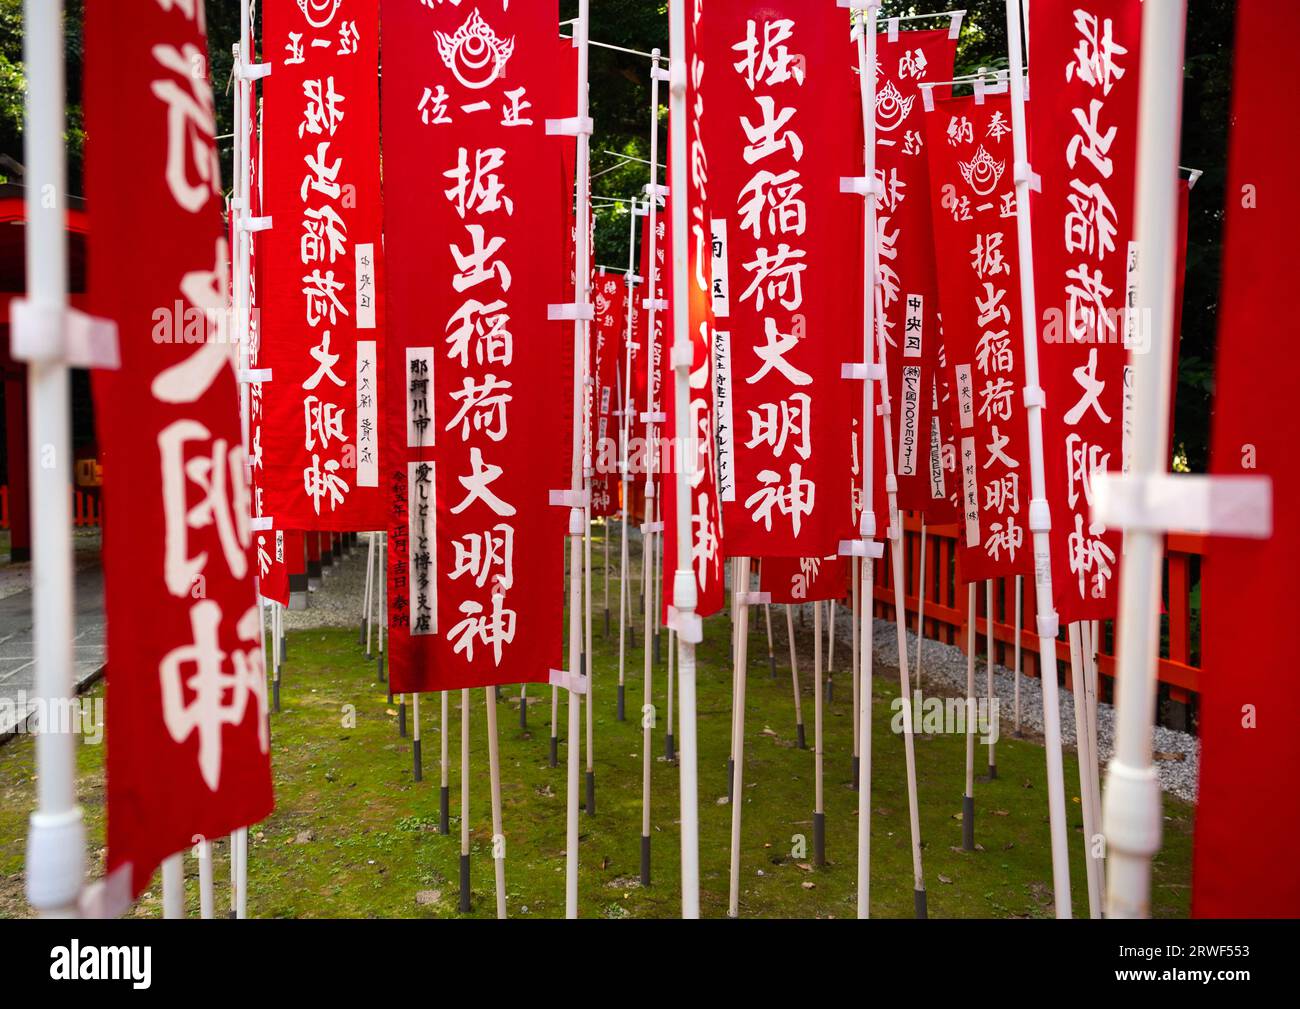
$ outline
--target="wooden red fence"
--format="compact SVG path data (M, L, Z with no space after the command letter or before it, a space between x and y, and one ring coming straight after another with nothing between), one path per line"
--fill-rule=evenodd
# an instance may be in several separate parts
M1162 612L1162 638L1159 678L1168 688L1169 699L1186 704L1198 691L1200 651L1200 566L1205 538L1187 534L1172 534L1167 537ZM925 637L965 648L967 639L967 593L960 591L956 557L956 526L926 526ZM1015 636L1015 579L1001 579L995 583L993 624L995 659L1008 668L1012 667ZM904 556L908 578L904 598L909 629L916 630L920 568L921 522L910 515L904 521ZM1033 579L1024 578L1021 638L1023 670L1032 677L1040 674ZM1102 695L1107 698L1115 666L1113 620L1102 623L1099 656ZM875 615L893 620L895 609L890 564L878 565L875 593ZM984 651L986 638L985 590L981 584L977 592L976 634L978 650ZM1071 686L1068 645L1063 627L1056 648L1056 660L1062 664L1067 688Z
M99 527L102 521L102 511L99 495L95 493L88 493L73 487L72 510L74 526L78 528ZM9 489L7 485L0 485L0 529L10 529L9 508Z

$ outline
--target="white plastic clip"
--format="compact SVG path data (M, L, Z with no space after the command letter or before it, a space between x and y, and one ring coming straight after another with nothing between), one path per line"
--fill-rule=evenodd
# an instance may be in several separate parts
M865 381L883 381L885 374L884 367L878 363L872 363L866 364L858 362L854 363L843 363L841 369L841 378L845 379Z
M683 368L692 369L694 362L694 346L688 342L682 345L673 344L670 353L670 367L674 369Z
M769 604L771 603L771 593L762 591L750 591L742 594L741 600L743 605L750 606Z
M1023 401L1026 409L1031 409L1035 407L1044 408L1046 403L1044 390L1039 386L1025 386L1023 390Z
M594 321L594 306L590 303L565 303L563 304L550 304L547 308L547 315L548 321Z
M954 40L959 38L961 26L966 12L963 10L953 11L950 21L950 26L948 38Z
M271 516L251 517L249 527L252 532L259 532L272 531L274 527L274 520Z
M667 422L667 417L665 412L661 411L656 411L652 412L642 412L640 415L640 421L645 424L663 424Z
M700 644L702 640L702 620L697 614L693 613L688 616L678 611L676 607L669 605L668 610L667 626L677 634L680 640L693 644Z
M590 136L593 132L593 121L591 117L568 117L570 118L548 119L545 122L546 135L571 136L575 137L581 135Z
M272 73L273 63L250 64L240 59L237 69L239 77L246 81L255 81L267 77Z
M571 691L576 694L586 695L588 686L588 680L586 676L580 674L576 675L566 670L550 669L548 679L550 685Z
M567 507L573 509L584 509L587 504L587 494L586 490L578 491L567 489L563 490L549 490L549 505L557 507Z
M643 192L648 196L653 195L665 200L669 195L669 188L667 185L646 183L642 188Z
M258 217L241 215L239 219L239 229L244 232L255 233L271 229L273 225L273 216L262 216Z
M271 381L273 378L272 369L266 368L264 369L240 369L238 373L238 381L243 384L259 384Z
M1013 169L1014 175L1013 181L1017 184L1027 183L1032 192L1041 192L1041 176L1034 172L1029 162L1016 162Z
M643 278L635 273L626 273L624 277L625 282L628 286L643 283Z
M1222 475L1095 473L1092 518L1108 527L1151 532L1182 531L1207 535L1260 539L1272 537L1272 479L1261 475Z
M15 298L11 303L11 352L14 359L32 362L61 360L72 366L113 370L120 368L118 329L115 321L90 315L69 306L39 309L27 298Z
M884 544L875 540L852 539L839 541L837 552L839 556L849 556L880 559L884 556Z
M887 38L890 43L898 42L900 21L898 17L890 17L887 23Z
M648 523L644 523L639 527L643 535L661 533L664 531L664 524L662 520Z
M647 298L643 299L642 308L647 311L669 311L669 303L667 299L660 298L656 299Z
M670 71L667 67L662 67L656 63L652 67L652 79L664 82L666 83L670 81Z
M863 196L879 195L880 189L878 182L874 177L869 178L863 177L839 177L839 192L844 193L852 193Z
M925 112L933 112L935 109L935 103L933 93L933 87L925 85L921 85L920 90L923 100L923 107Z

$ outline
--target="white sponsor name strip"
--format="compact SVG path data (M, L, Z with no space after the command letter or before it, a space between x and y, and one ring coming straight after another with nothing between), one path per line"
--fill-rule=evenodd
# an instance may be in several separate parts
M407 448L432 447L435 443L435 429L433 423L433 403L432 390L433 368L433 347L408 347L406 351L405 389L407 425Z
M961 429L973 428L974 420L974 391L970 364L960 364L955 366L959 413L959 421Z
M961 463L963 476L964 498L963 506L967 547L972 548L979 547L981 542L980 535L976 454L974 437L966 436L961 439Z
M408 462L408 591L411 635L436 635L438 613L437 598L436 508L434 500L435 470L433 462Z
M908 365L902 368L901 399L897 471L900 476L910 477L916 475L918 465L919 417L921 390L921 367Z
M727 218L713 218L711 222L712 242L712 304L715 316L719 318L729 318L729 279L727 249Z
M357 341L356 400L357 487L379 487L379 427L377 393L377 342L372 340Z
M716 423L715 439L717 448L717 482L720 501L729 502L735 501L734 430L730 365L731 361L729 331L715 329L713 343L714 400Z
M903 357L908 358L921 358L923 350L923 332L924 298L921 294L908 294L905 300L906 312L903 339Z
M373 244L357 244L355 248L356 274L356 325L358 329L376 329L376 276Z

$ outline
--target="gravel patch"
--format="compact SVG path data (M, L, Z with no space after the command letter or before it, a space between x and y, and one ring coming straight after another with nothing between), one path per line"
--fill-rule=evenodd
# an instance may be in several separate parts
M1200 747L1199 739L1191 734L1159 726L1153 726L1153 750L1162 758L1154 761L1163 790L1191 802L1197 799ZM957 646L927 639L924 644L921 667L923 687L937 679L946 687L965 694L967 658ZM1021 675L1021 730L1040 735L1043 729L1041 680ZM1002 734L1007 735L1014 731L1014 677L1012 671L1000 665L994 665L994 688L999 701ZM893 622L876 618L873 634L876 663L898 668L897 633ZM1097 730L1102 770L1112 755L1115 717L1113 705L1098 700ZM1062 744L1067 747L1075 746L1074 698L1063 686L1059 693ZM851 647L851 612L837 606L836 637L847 649ZM978 694L983 697L986 679L984 657L977 654L976 683ZM917 644L915 633L907 629L908 657L915 665ZM916 671L911 669L912 682L916 683Z

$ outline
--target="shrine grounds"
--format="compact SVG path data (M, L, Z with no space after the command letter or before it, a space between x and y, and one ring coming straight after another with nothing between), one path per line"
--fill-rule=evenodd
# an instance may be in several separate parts
M440 707L437 694L422 701L423 782L414 781L411 740L398 735L398 711L360 645L354 625L289 629L280 713L271 717L276 811L250 830L248 910L253 917L458 917L460 692L451 694L451 836L438 834ZM848 643L836 647L833 698L825 707L827 866L812 866L813 755L812 618L795 622L808 750L797 749L784 613L773 606L778 676L771 679L761 607L753 612L749 650L740 912L743 917L854 917L858 793L852 790L852 698ZM976 781L976 852L960 850L965 736L917 736L917 762L925 876L931 917L1052 917L1044 753L1039 739L1016 739L1004 716L996 781ZM593 546L597 814L581 817L579 908L583 918L676 917L680 914L677 768L663 759L668 637L653 677L659 727L654 732L652 886L640 887L642 637L640 610L626 668L627 722L616 721L618 585L614 582L611 636L604 637L599 538ZM560 698L560 766L548 767L550 687L531 685L527 732L519 729L518 687L503 687L498 707L509 915L513 917L561 917L564 912L566 703ZM724 613L706 620L704 644L698 649L701 911L708 918L726 914L731 811L727 798L731 679L728 617ZM909 918L914 910L902 740L889 730L898 671L878 661L873 672L872 916ZM0 745L0 917L26 916L23 867L28 817L34 801L34 746L29 734ZM471 691L473 917L495 916L484 691ZM1154 917L1187 917L1190 905L1192 804L1165 794L1163 845L1153 864L1152 911ZM105 810L104 745L81 744L78 751L79 793L87 821L91 875L103 873ZM1073 752L1065 752L1074 913L1087 914L1077 767ZM358 581L341 573L323 584L319 604L360 611L349 589ZM228 901L228 843L215 844L218 908ZM130 914L161 918L161 885L158 878ZM186 855L188 914L198 915L197 861ZM630 579L634 609L641 579L635 569ZM364 569L364 549L343 564ZM942 684L927 682L927 692L950 693ZM983 747L977 749L977 775L985 769ZM87 698L102 699L102 683Z

